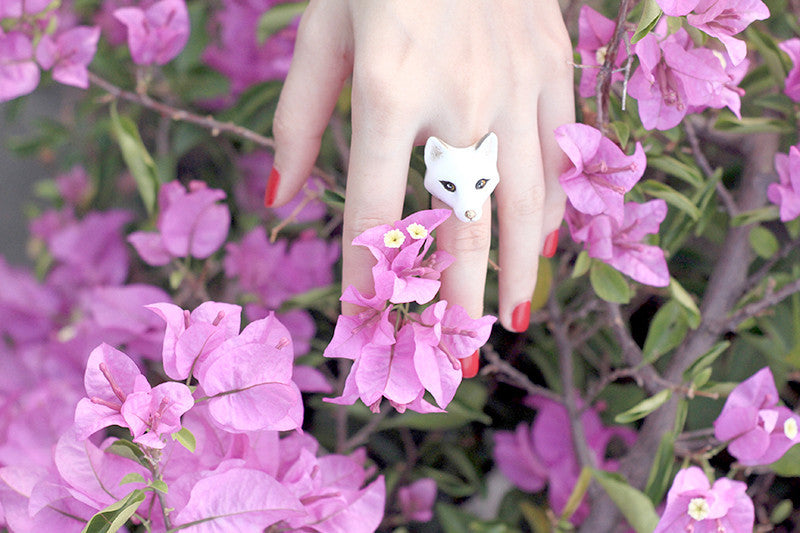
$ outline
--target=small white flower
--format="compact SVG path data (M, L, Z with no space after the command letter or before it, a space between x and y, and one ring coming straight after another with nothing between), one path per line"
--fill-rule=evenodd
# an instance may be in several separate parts
M405 236L399 229L393 229L386 232L383 237L384 245L389 248L398 248L402 245L405 240Z
M797 437L798 433L798 426L797 421L793 418L788 418L783 425L783 430L785 435L788 439L793 440Z
M427 229L422 225L418 223L412 223L406 228L409 234L412 238L416 240L423 239L427 237L428 233Z
M691 499L688 506L688 515L693 519L699 521L704 520L708 516L710 512L710 508L706 500L701 497Z

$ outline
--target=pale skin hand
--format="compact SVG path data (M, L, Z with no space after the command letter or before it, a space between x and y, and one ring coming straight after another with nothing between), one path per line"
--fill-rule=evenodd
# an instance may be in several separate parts
M371 227L401 219L411 149L433 135L454 146L470 146L491 130L498 135L500 182L495 192L499 225L499 320L508 330L521 330L512 323L513 310L529 301L535 286L538 261L545 237L560 226L566 198L557 181L566 159L554 140L553 129L574 121L572 47L556 0L312 0L301 21L293 62L278 104L274 125L276 146L275 167L281 176L272 205L281 205L294 196L308 176L317 156L322 135L344 82L352 74L352 135L343 230L343 286L353 285L366 294L372 294L371 268L375 261L367 250L349 244L355 236ZM442 274L441 298L464 307L473 318L481 316L490 240L491 212L487 201L481 220L467 224L452 216L437 231L437 246L454 255L457 261ZM446 207L434 198L432 207Z

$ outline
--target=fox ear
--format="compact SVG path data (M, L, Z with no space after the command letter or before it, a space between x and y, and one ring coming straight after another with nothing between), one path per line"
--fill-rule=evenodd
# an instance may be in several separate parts
M424 154L424 158L426 166L429 166L443 155L446 150L446 145L440 140L434 136L428 137L425 147Z
M496 160L497 156L498 142L497 136L492 132L488 132L475 146L476 151L485 157Z

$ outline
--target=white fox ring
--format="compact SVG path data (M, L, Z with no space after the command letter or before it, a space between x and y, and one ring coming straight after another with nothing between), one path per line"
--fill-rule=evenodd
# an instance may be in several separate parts
M457 218L464 222L473 222L479 220L482 214L482 207L499 182L499 174L497 168L497 136L491 131L473 145L462 148L453 147L432 136L426 142L424 154L426 169L424 184L427 191L453 209Z

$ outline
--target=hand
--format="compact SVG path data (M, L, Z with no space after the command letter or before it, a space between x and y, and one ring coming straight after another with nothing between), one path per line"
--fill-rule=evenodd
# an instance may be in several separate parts
M524 331L529 325L530 299L535 286L539 253L554 253L566 198L557 180L566 160L554 139L554 128L574 121L572 47L556 0L485 0L312 0L301 21L293 60L278 106L273 127L276 145L275 164L266 196L277 206L289 200L305 182L318 154L320 141L345 80L352 74L352 135L343 230L343 286L351 285L371 295L373 258L367 250L349 245L353 238L368 228L401 219L411 149L434 135L454 146L470 146L491 130L499 139L498 166L501 180L495 192L499 225L499 320L509 331ZM454 255L457 261L442 273L441 297L465 308L472 317L481 316L490 241L491 212L487 200L481 220L467 224L452 217L437 230L438 247ZM434 198L433 207L445 207Z

